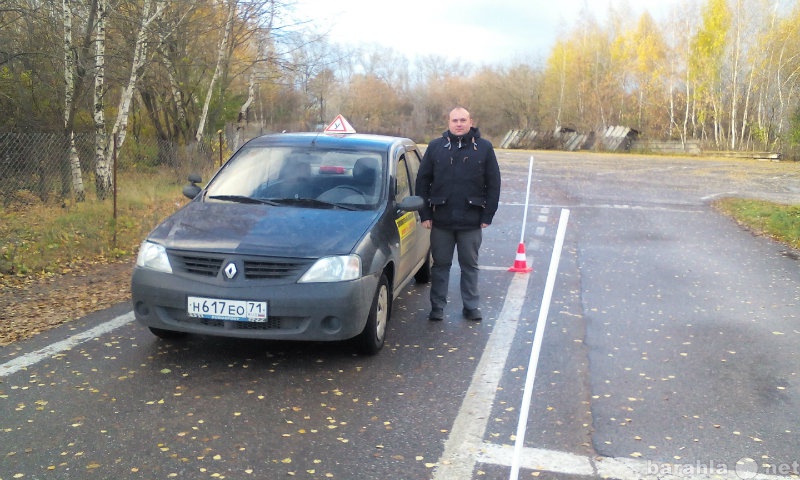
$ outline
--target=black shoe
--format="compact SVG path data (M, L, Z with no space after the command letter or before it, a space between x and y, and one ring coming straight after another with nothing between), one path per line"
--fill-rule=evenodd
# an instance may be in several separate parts
M444 319L444 315L443 310L442 308L432 308L428 316L429 320L434 321L441 321Z
M482 316L481 311L477 308L470 309L464 308L462 311L463 316L469 320L478 321L482 320Z

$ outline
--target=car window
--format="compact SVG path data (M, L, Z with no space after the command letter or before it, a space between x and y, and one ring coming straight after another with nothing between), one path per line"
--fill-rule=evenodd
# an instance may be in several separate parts
M248 197L275 200L317 199L324 202L354 205L364 208L376 206L384 188L384 162L382 154L372 151L338 150L323 150L311 148L269 147L242 148L209 184L207 198Z
M219 196L232 195L251 196L260 185L272 178L277 178L285 159L289 153L288 149L276 148L249 148L245 147L238 152L218 173L207 187L209 196Z
M402 155L398 161L397 170L397 188L395 201L399 202L411 194L410 185L411 185L407 168L406 160L406 156Z
M406 162L408 168L410 179L410 185L413 190L416 180L417 174L421 160L419 155L419 151L415 150L407 151Z

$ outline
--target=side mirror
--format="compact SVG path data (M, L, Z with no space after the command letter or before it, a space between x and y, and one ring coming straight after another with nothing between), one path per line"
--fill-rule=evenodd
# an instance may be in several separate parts
M189 199L193 199L200 193L202 189L196 184L202 182L201 176L197 174L189 174L188 178L190 185L185 186L182 191L184 196L188 197Z
M408 196L403 199L397 204L397 208L404 211L417 211L421 210L424 206L424 199L419 196Z

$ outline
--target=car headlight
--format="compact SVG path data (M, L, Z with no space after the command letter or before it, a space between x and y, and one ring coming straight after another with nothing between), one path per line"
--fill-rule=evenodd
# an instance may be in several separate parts
M142 267L147 268L166 273L172 273L172 269L168 258L166 250L163 246L148 241L144 241L141 245L138 253L136 265Z
M356 255L325 257L317 260L313 266L300 278L299 283L330 282L344 281L358 279L361 275L361 264L360 257Z

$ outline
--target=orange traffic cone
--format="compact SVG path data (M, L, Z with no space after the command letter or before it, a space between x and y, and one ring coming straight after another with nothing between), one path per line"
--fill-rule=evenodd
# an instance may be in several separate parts
M527 263L524 243L520 241L517 251L514 264L508 271L511 272L516 272L527 273L532 271L533 269L527 266Z

